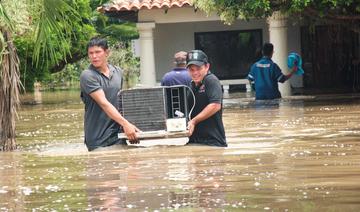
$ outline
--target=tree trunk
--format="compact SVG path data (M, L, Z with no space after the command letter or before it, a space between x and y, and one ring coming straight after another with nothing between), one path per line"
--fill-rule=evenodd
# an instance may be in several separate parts
M10 32L3 28L0 28L0 32L2 37L4 38L0 44L0 151L10 151L16 149L15 134L15 123L17 116L17 110L20 104L19 95L20 78L19 77L19 60L16 51L16 49L12 41Z

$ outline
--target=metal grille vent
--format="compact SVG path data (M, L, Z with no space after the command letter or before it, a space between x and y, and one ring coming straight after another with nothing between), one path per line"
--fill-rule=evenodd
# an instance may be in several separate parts
M120 102L119 103L120 106L119 110L124 117L129 121L137 126L140 130L145 131L149 131L166 130L166 121L165 97L164 88L152 88L146 89L135 89L125 90L120 93L119 98Z

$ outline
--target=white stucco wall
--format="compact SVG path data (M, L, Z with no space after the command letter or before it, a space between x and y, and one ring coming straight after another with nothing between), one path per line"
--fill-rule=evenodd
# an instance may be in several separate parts
M210 32L215 31L238 30L262 29L263 42L269 42L269 32L266 20L236 21L231 25L226 25L221 22L218 17L214 15L209 17L199 11L195 11L190 7L186 8L176 8L167 10L167 12L163 9L143 10L139 11L139 18L138 22L155 22L154 35L154 50L155 62L156 80L159 82L164 74L173 67L173 57L174 53L181 50L188 51L194 49L195 42L194 37L194 33L199 32ZM290 25L288 32L288 44L289 52L294 51L300 53L301 48L300 43L300 31L298 26L294 26ZM290 82L293 87L302 87L302 77L294 76ZM274 50L276 55L276 46Z
M301 37L300 26L296 25L293 25L290 21L288 28L288 53L293 52L295 52L301 55ZM303 76L293 75L290 79L290 83L292 87L303 87Z

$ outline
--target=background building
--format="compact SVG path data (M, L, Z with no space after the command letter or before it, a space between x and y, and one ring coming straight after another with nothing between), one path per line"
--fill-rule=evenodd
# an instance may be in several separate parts
M217 15L209 16L191 6L191 0L164 0L156 1L150 0L138 1L118 0L111 4L107 4L99 7L99 11L122 19L136 21L140 36L139 41L141 68L140 80L143 85L156 85L162 77L172 66L172 55L179 50L201 49L208 54L211 64L211 69L224 84L233 84L244 83L251 64L259 58L259 53L264 42L270 42L274 44L274 54L273 59L285 73L288 69L286 64L289 52L296 52L302 55L305 74L301 76L295 76L285 83L278 85L283 96L291 95L291 88L305 88L321 89L325 88L340 89L345 88L355 90L359 89L359 57L360 53L359 42L360 34L339 27L324 25L316 26L312 32L308 26L294 23L286 17L279 13L275 13L268 19L238 20L230 25L224 24Z

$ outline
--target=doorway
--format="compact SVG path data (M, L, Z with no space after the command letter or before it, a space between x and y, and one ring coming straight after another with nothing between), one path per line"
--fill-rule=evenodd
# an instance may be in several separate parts
M302 48L303 64L305 72L304 77L304 87L307 88L322 89L326 90L331 89L345 89L349 91L354 90L358 85L360 75L359 74L359 67L358 63L360 50L359 45L359 34L339 26L317 26L311 30L309 26L305 26L301 28L301 44Z

